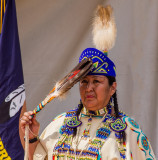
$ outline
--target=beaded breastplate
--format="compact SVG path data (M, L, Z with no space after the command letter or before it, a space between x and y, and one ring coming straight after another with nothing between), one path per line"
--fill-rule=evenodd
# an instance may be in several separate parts
M109 104L108 109L108 111L96 132L96 134L94 138L89 141L86 149L82 150L76 150L72 148L73 135L74 129L72 128L78 127L83 123L77 118L76 113L77 109L71 110L66 114L63 125L60 129L60 132L61 136L60 136L58 141L55 146L53 152L53 160L61 159L65 159L63 158L74 160L72 159L93 160L100 160L101 158L101 149L107 139L113 130L115 133L116 140L118 143L118 148L120 152L121 159L125 159L125 149L124 145L120 145L120 137L121 139L119 132L123 131L126 129L126 125L122 120L121 118L118 118L117 119L113 116L111 116L111 107ZM126 115L121 112L119 113L121 117L125 116Z

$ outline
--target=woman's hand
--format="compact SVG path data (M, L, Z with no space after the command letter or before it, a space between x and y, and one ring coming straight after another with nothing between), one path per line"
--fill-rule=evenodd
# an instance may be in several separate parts
M28 123L29 127L30 130L29 131L29 139L31 139L37 136L39 132L40 125L38 121L37 122L36 117L35 115L32 119L31 115L34 113L31 111L27 111L29 112L24 112L24 113L20 120L20 126L23 133L24 135L25 133L25 127Z

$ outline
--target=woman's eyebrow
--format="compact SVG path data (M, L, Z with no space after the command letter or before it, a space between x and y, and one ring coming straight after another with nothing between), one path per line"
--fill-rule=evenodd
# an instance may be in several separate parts
M99 77L95 75L94 74L93 78L104 79L104 76L99 76Z

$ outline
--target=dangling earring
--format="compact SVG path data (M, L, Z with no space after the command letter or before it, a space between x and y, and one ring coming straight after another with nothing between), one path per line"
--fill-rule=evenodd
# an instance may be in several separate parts
M109 102L110 102L111 107L114 107L114 99L115 98L111 97Z

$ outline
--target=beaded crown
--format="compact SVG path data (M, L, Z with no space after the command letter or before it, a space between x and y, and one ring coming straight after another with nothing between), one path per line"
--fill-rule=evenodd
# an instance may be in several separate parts
M80 62L84 59L89 58L91 58L93 63L93 69L87 74L90 75L98 75L111 76L115 77L116 75L115 68L115 64L102 52L97 49L93 48L88 48L84 50L81 55L79 59L79 63Z
M89 58L91 58L93 63L93 69L87 74L90 75L98 75L111 76L115 77L116 75L116 69L115 65L107 56L107 51L111 49L114 46L116 37L116 26L115 21L113 15L113 11L111 6L108 6L104 8L103 6L98 6L94 19L93 24L93 41L96 48L88 48L83 51L79 58L79 62L80 62L84 59Z

